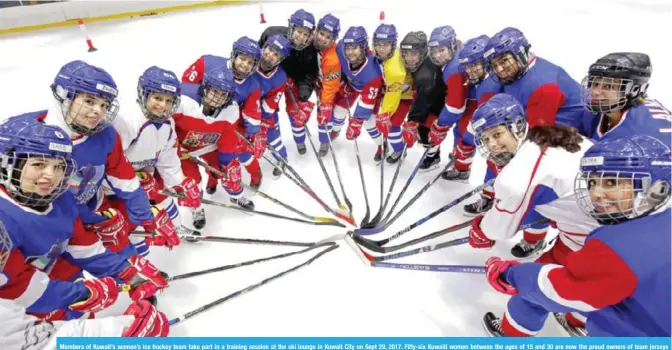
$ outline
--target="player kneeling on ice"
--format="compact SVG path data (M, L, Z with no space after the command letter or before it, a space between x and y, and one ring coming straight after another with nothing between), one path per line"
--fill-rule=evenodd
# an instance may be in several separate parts
M205 73L201 84L182 83L180 104L173 117L178 140L181 146L180 152L182 171L187 178L191 178L200 184L202 179L199 166L189 157L201 157L207 164L222 171L226 175L219 180L222 185L230 196L231 202L247 209L254 209L254 203L243 196L243 189L241 181L241 166L237 156L238 147L240 141L235 131L239 116L239 106L233 99L236 91L236 83L232 72L226 65L211 66ZM192 210L193 220L193 226L197 229L202 229L205 225L205 209L201 206ZM216 187L217 183L209 178L207 187Z
M475 217L470 235L470 244L475 248L491 248L497 240L514 238L520 225L533 224L524 231L525 242L532 243L515 245L510 252L516 257L525 258L543 250L546 245L543 238L549 226L547 222L539 223L544 217L535 211L535 207L551 202L572 191L576 168L582 155L591 143L579 135L574 128L558 125L530 127L521 104L513 96L506 94L497 94L477 109L474 114L472 123L475 134L475 140L483 157L490 160L502 169L494 183L495 203L494 207L481 216ZM563 250L578 250L583 244L585 235L573 237L571 245ZM556 245L562 245L564 241L560 240Z
M626 137L601 141L589 149L582 158L575 188L577 203L586 213L603 225L590 233L583 248L569 255L564 265L505 261L494 256L486 262L486 272L489 283L498 291L512 296L501 320L492 313L485 314L484 325L490 334L498 336L531 336L540 331L549 312L588 312L586 330L590 336L669 337L672 304L670 299L671 253L671 212L669 206L672 156L669 147L656 139L645 135L635 135Z
M15 300L0 298L0 349L23 349L27 350L48 349L57 349L57 337L166 337L169 332L169 324L165 315L145 300L140 300L131 304L122 316L116 316L92 319L84 319L64 321L43 322L39 319L26 313L26 308ZM13 242L3 224L0 222L0 288L8 282L7 269L6 265L13 250Z
M0 298L14 300L26 308L27 312L46 320L64 320L77 318L106 309L116 301L119 291L115 277L130 286L130 295L133 300L145 299L154 295L159 290L167 286L167 282L155 267L144 258L136 255L127 259L106 249L98 238L85 230L80 215L82 208L68 189L68 182L72 179L77 166L73 156L73 144L65 131L57 127L43 124L32 118L13 118L0 125L0 161L4 165L0 171L0 217L13 243L5 269L0 278ZM91 273L97 279L83 280L81 270ZM79 273L72 277L73 268Z
M120 136L125 155L135 170L141 185L152 204L164 208L180 235L192 235L201 233L182 226L178 208L174 200L159 192L165 189L184 195L176 201L178 205L196 209L200 206L201 192L197 180L185 177L182 171L178 150L177 138L172 117L180 105L181 90L180 83L174 73L155 66L147 69L139 78L137 89L137 100L141 113L130 113L117 117L113 124ZM150 245L165 245L165 237L158 236L143 239ZM117 208L124 203L117 200L111 200L112 207Z

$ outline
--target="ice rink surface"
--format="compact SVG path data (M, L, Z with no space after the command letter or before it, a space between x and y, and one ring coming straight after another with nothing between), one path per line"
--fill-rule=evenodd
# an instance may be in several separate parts
M370 35L378 24L379 10L386 12L386 22L395 24L402 38L409 30L424 30L428 35L435 26L451 24L463 41L481 34L491 34L507 26L516 26L526 34L534 53L564 67L576 80L582 79L591 63L610 51L641 51L650 54L654 67L649 94L668 106L672 105L669 85L672 69L669 44L653 38L671 32L672 5L663 1L637 1L609 0L542 2L529 0L444 2L437 1L387 2L342 0L325 2L265 3L264 10L268 24L258 24L258 5L237 5L87 25L88 33L99 51L89 54L78 28L69 27L0 38L0 118L47 108L53 100L49 86L61 65L77 58L106 69L117 81L120 91L121 113L141 113L135 101L138 75L153 64L173 71L179 75L202 54L230 55L232 42L243 35L258 39L266 25L286 25L287 16L300 7L310 11L318 18L329 12L341 18L342 34L351 25L364 25ZM302 269L181 323L171 330L171 336L485 336L480 323L484 312L503 313L508 298L492 290L482 275L377 269L363 265L345 243L341 247ZM159 307L171 319L302 262L317 253L313 251L295 257L174 282L159 298ZM208 224L202 233L209 235L313 242L344 231L340 228L311 226L241 213L215 207L206 207ZM149 257L159 268L173 275L289 252L296 248L203 242L198 244L185 243L172 251L155 247ZM382 240L480 184L486 167L482 159L476 158L469 186L440 180L390 228L369 238ZM280 124L291 164L330 207L336 206L313 152L298 156L287 117L282 111ZM482 265L490 255L509 257L509 249L517 241L501 242L493 252L475 251L468 246L454 247L391 262ZM345 131L334 144L348 196L353 203L356 221L363 219L365 207L353 144L344 138ZM314 216L330 216L320 206L287 178L273 180L269 163L261 162L265 177L261 190ZM378 211L380 170L372 161L376 149L365 132L359 141L372 216ZM466 220L458 206L401 237L394 245ZM394 193L394 199L422 154L422 148L415 146L404 161ZM400 204L399 209L440 170L418 174ZM294 214L256 195L256 209L288 215ZM550 319L540 335L564 336L562 328ZM444 143L441 169L445 165L453 141L452 132ZM466 229L427 243L444 241L468 235ZM385 192L389 186L395 167L385 166ZM125 309L125 299L103 314L119 314ZM333 181L337 181L330 156L324 159ZM220 189L211 199L228 203L227 195ZM317 135L314 115L309 125L315 139ZM190 225L191 216L185 209L182 220Z

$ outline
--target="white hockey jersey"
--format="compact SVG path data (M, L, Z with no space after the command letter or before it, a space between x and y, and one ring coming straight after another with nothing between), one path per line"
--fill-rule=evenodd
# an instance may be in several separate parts
M70 321L40 322L36 317L25 314L25 308L12 300L0 299L0 350L56 350L57 337L120 337L125 329L133 323L134 317L129 315L125 316L114 316L95 319L82 319Z
M515 156L502 170L495 181L494 188L496 197L494 207L484 215L480 226L484 234L489 238L495 240L511 239L518 232L518 228L523 224L531 223L543 218L542 214L536 211L536 207L542 204L549 204L560 198L566 198L572 195L576 176L580 169L580 159L592 144L589 140L584 139L579 152L571 153L561 148L548 148L544 151L536 144L526 141L522 144ZM566 233L579 234L566 242L572 250L579 250L589 232L573 232L569 229Z
M149 121L141 112L120 114L114 120L113 125L121 137L124 153L136 171L145 171L152 175L156 169L164 182L164 186L169 188L181 184L184 178L178 153L177 144L177 139L174 122L172 118L160 123Z

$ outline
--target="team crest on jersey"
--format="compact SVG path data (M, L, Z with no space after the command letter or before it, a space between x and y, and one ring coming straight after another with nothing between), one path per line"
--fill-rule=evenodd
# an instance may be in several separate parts
M389 92L401 92L403 88L403 84L399 82L395 82L390 85L386 87L386 91Z
M60 241L52 245L49 250L44 254L40 256L27 256L25 262L32 265L36 268L48 274L50 273L54 266L57 260L66 250L68 244L68 240L61 242Z
M88 163L77 171L69 183L69 189L75 196L78 203L83 204L87 203L97 192L100 182L105 172L105 165L94 165Z
M212 144L214 144L219 140L220 134L216 133L203 133L194 131L190 131L186 136L182 143L183 144L190 147L200 147Z
M340 71L334 71L324 77L324 80L327 81L338 79L340 79Z

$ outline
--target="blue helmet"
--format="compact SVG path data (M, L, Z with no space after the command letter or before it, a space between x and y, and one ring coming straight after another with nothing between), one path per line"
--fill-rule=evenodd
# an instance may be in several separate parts
M154 122L163 122L172 116L180 105L181 85L175 74L173 72L154 66L152 66L143 72L143 74L139 77L137 90L138 94L137 102L147 119ZM147 103L151 93L160 93L172 96L173 100L172 106L162 115L156 115L150 112L147 108Z
M330 33L333 39L327 42L321 42L316 34L313 39L313 43L316 48L320 51L324 50L330 47L335 42L338 37L340 33L340 20L336 17L331 14L327 14L319 20L317 25L317 29L326 31Z
M207 69L204 74L200 89L200 95L202 100L202 104L210 107L216 110L220 110L228 105L233 99L235 95L237 85L233 74L230 68L225 65L216 65Z
M261 57L261 50L258 45L258 42L248 37L244 36L234 42L231 55L231 61L232 72L235 78L242 80L250 76L255 72ZM246 55L253 58L254 60L252 67L250 67L248 71L241 71L236 67L235 62L236 56L240 54Z
M294 49L298 50L302 50L309 46L312 40L312 34L315 28L316 23L315 18L312 13L306 11L302 9L299 9L290 16L288 23L288 32L287 36L292 44ZM292 35L295 30L300 27L307 28L310 32L310 35L305 42L299 43L295 42Z
M517 149L504 149L496 154L490 151L488 144L490 138L485 132L497 126L505 126L517 141L519 147L527 131L527 120L524 109L518 100L514 97L505 93L501 93L494 96L484 103L474 112L471 123L474 135L474 140L484 158L489 158L496 164L500 166L506 165L514 156Z
M51 86L53 95L62 106L65 122L74 131L83 135L91 135L101 131L112 123L118 112L119 107L117 99L118 93L117 86L114 80L107 72L100 68L88 64L82 61L76 60L68 63L61 67ZM78 116L83 111L90 113L82 104L75 105L74 102L76 95L82 93L92 95L106 100L102 118L94 125L82 125Z
M433 63L439 66L442 66L452 59L457 48L457 42L455 30L450 25L436 27L431 33L428 41L429 51L430 49L429 56ZM440 51L438 49L446 46L450 51L450 56L441 60L435 57Z
M509 53L515 58L519 65L520 73L513 77L503 79L495 74L493 74L493 78L503 84L509 84L523 76L529 67L529 60L531 56L529 50L531 46L521 31L512 27L507 27L494 35L488 42L484 54L484 58L492 63L493 59L502 55Z
M68 184L76 168L76 163L72 155L72 142L68 134L57 126L43 124L34 119L19 116L11 118L0 125L0 177L0 182L15 200L31 208L44 207L68 190ZM28 180L21 177L27 163L29 165L37 160L40 164L37 171L42 172L41 180L48 181L48 188L44 189L44 182L40 185L34 175ZM50 169L49 176L43 173Z
M582 156L580 172L575 183L575 190L577 201L582 210L602 224L614 224L647 215L663 206L670 198L671 173L672 169L672 152L662 141L647 135L635 135L614 139L606 139L594 145Z
M353 66L361 64L364 60L366 55L366 51L368 48L368 36L366 31L364 27L360 26L350 26L342 38L344 52L346 60ZM347 52L347 48L353 46L360 46L362 54L358 57L354 59L348 57Z
M484 52L490 37L486 35L482 35L478 37L470 39L464 43L458 55L458 59L460 67L460 70L467 73L469 82L474 85L480 83L484 78L488 70L489 70L488 61L484 59ZM476 72L473 74L468 74L467 65L473 65L481 63L482 72Z
M277 66L286 58L291 54L291 44L289 40L285 36L280 34L270 36L265 43L262 49L262 56L259 63L260 67L263 71L269 71ZM279 58L277 61L273 62L263 55L263 51L268 49L278 54Z
M374 54L379 60L384 61L390 58L394 53L396 49L398 37L398 33L395 26L392 24L381 24L374 30L372 42L374 47ZM391 51L387 55L383 55L378 52L375 48L377 42L384 43L390 43L392 47Z

